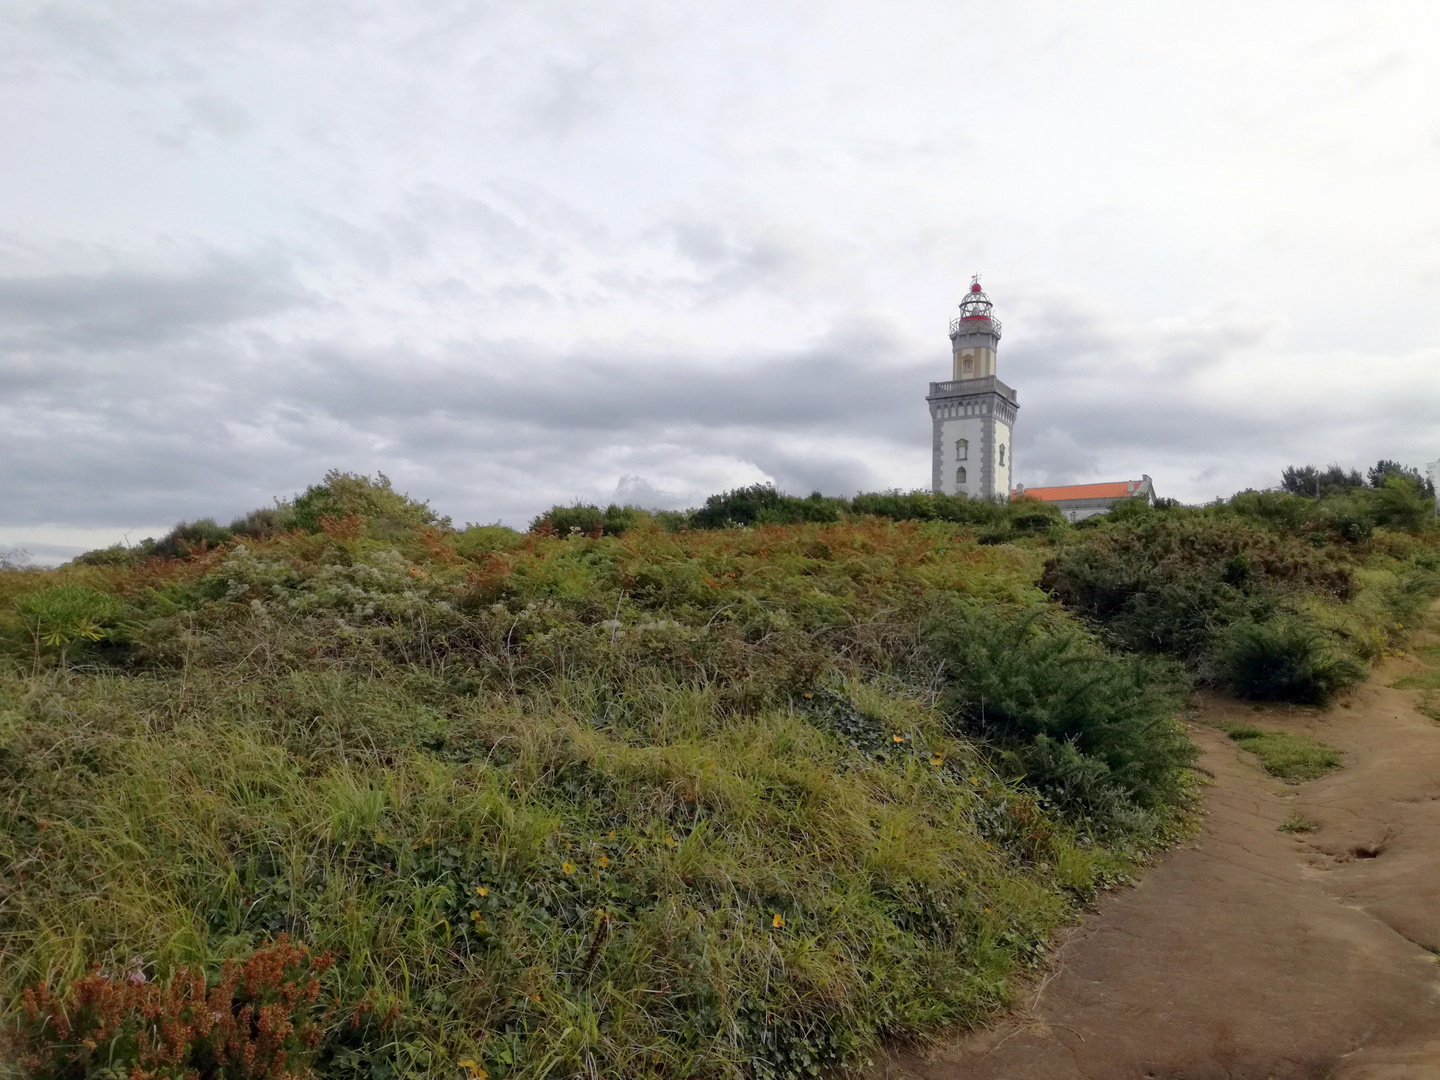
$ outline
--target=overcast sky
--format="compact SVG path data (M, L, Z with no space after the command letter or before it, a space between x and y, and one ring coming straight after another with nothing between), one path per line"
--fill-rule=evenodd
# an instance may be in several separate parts
M385 474L457 521L524 523L548 504L576 499L684 506L726 487L768 479L795 493L924 487L931 471L926 382L949 377L947 322L976 271L1005 323L998 373L1018 390L1017 478L1030 485L1153 476L1158 493L1194 501L1274 482L1289 462L1434 461L1440 448L1440 4L1415 2L1008 3L725 0L716 3L261 0L7 0L0 8L0 548L24 546L41 562L201 516L229 517L302 489L332 467Z

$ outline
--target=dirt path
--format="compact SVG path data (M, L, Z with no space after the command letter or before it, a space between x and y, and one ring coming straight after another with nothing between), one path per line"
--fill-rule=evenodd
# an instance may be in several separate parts
M1415 661L1394 661L1341 705L1325 713L1209 701L1200 718L1209 723L1226 720L1304 732L1345 751L1346 768L1297 788L1272 779L1220 732L1198 723L1193 731L1215 783L1205 791L1206 819L1200 836L1153 868L1136 888L1112 895L1063 942L1054 972L1027 1008L1008 1024L924 1054L898 1054L875 1070L891 1080L1219 1080L1440 1080L1440 726L1415 710L1416 692L1388 688ZM1321 826L1313 835L1291 835L1277 828L1293 812Z

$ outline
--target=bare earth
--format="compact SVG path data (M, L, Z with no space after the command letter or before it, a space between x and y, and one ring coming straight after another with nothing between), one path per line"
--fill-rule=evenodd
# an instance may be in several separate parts
M1440 726L1416 710L1417 692L1390 689L1388 684L1418 663L1399 659L1388 664L1344 702L1326 712L1208 700L1193 733L1215 782L1205 792L1206 819L1198 839L1166 856L1135 888L1112 894L1063 941L1053 973L1011 1021L925 1053L897 1052L874 1070L889 1080L1293 1080L1440 1080ZM1345 751L1345 769L1295 787L1271 778L1209 722L1232 721L1304 732ZM1315 834L1291 835L1276 828L1293 812L1321 826Z

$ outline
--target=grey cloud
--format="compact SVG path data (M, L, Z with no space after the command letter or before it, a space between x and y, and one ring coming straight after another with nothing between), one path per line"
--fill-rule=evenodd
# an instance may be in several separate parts
M272 314L310 302L285 263L275 258L243 259L214 255L189 271L150 272L124 268L100 272L0 278L0 345L7 353L23 347L51 351L59 345L108 350L155 344L210 329Z
M603 114L608 106L608 75L594 63L574 64L551 63L548 67L539 89L520 107L520 127L523 133L544 135L562 139Z
M677 423L711 428L762 427L790 431L828 429L847 424L884 433L888 413L914 411L917 386L923 398L924 367L899 359L897 343L879 331L853 328L798 356L743 356L723 365L597 350L556 357L514 346L483 344L455 350L443 363L399 350L360 356L341 351L320 350L290 371L287 392L343 422L362 422L379 414L392 419L441 415L503 418L506 422L592 434L658 430Z
M619 503L650 509L677 509L683 501L674 493L660 488L644 477L636 474L625 474L616 482L615 497Z

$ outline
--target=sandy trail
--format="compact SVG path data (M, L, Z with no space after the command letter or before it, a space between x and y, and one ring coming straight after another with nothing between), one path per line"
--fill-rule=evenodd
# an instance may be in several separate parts
M1220 1080L1440 1080L1440 726L1416 711L1416 692L1388 688L1415 660L1390 661L1342 704L1325 712L1209 700L1199 718L1302 731L1345 751L1347 767L1315 782L1291 787L1266 775L1224 735L1200 722L1192 731L1215 782L1205 792L1206 817L1201 835L1151 869L1137 887L1108 896L1061 944L1054 970L1027 1008L999 1027L920 1054L898 1052L874 1070L892 1080ZM1313 835L1290 835L1277 828L1292 811L1321 826Z

